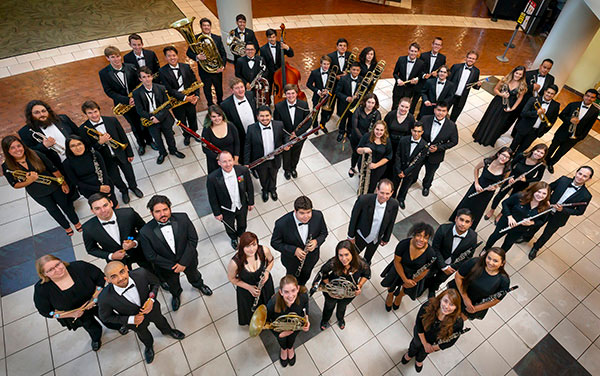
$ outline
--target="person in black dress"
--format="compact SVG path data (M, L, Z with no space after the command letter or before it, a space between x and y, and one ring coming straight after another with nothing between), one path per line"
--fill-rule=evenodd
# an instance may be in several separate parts
M384 270L381 275L383 278L381 285L388 288L388 293L385 304L386 311L397 310L400 306L403 296L408 295L412 300L416 300L423 292L425 288L425 282L424 278L428 274L430 267L417 274L416 272L427 265L431 265L435 260L435 251L428 243L429 238L433 235L433 229L431 225L423 222L419 222L412 226L408 233L408 238L399 242L396 248L394 259Z
M455 275L455 279L448 284L448 288L457 289L462 297L462 304L461 308L463 320L470 319L470 320L477 319L482 320L485 316L488 309L499 303L504 296L500 296L482 304L482 300L487 298L501 291L508 291L510 284L510 279L504 268L506 261L506 253L502 248L495 247L490 249L478 257L469 260L461 266Z
M384 121L379 120L375 123L371 132L364 134L358 145L357 152L359 154L366 158L365 154L371 154L372 158L370 165L366 167L371 170L370 180L367 194L368 193L373 193L378 182L383 176L386 170L386 164L392 159L393 155L391 142L388 134L386 125Z
M431 298L421 306L418 312L413 331L413 338L410 343L408 352L404 354L401 360L402 364L406 364L415 356L415 370L420 373L423 366L423 362L428 354L449 348L457 342L458 337L447 342L436 345L436 341L448 339L453 334L459 332L463 329L464 322L461 316L461 299L457 289L447 289L436 297Z
M355 297L361 293L362 286L370 279L371 275L370 267L366 260L359 256L355 245L349 240L343 240L336 245L335 256L328 260L320 269L321 283L326 284L336 279L342 279L350 282L356 286ZM329 325L329 321L337 305L336 316L339 328L343 330L345 327L345 322L344 318L347 305L351 303L354 297L344 297L334 296L323 290L323 295L325 299L322 318L321 317L320 329L325 330Z
M108 176L108 172L102 156L96 151L88 149L81 137L73 135L67 139L66 143L67 147L66 153L67 157L63 164L67 178L77 186L79 191L84 197L88 198L95 193L103 193L107 195L113 203L114 207L118 207L118 202L114 192L114 186Z
M308 319L308 304L309 298L305 286L299 286L295 277L291 275L286 275L280 281L279 289L271 298L267 304L267 322L272 322L280 316L290 314L295 314L306 318L306 324L301 330L307 332L310 327L310 323ZM280 362L283 368L288 365L293 366L296 361L294 346L295 339L299 331L288 331L278 332L270 330L276 338L281 348L280 355Z
M375 51L372 47L365 47L360 53L358 58L361 70L360 76L364 77L368 72L374 71L375 67L376 67L378 62Z
M415 122L414 116L409 112L411 104L411 99L407 97L404 97L400 99L399 105L397 110L388 112L385 117L384 120L387 126L391 142L392 142L393 160L396 161L396 155L400 138L404 136L410 136L412 127ZM388 166L388 177L392 177L394 173L393 169L389 169L393 166Z
M497 192L493 200L490 208L484 217L486 220L494 216L494 212L499 204L507 195L519 192L527 188L530 184L541 180L545 170L545 158L548 149L547 145L541 143L535 145L530 151L517 154L511 163L511 174L512 178L503 184Z
M487 206L494 194L496 186L493 185L506 178L511 169L511 159L512 151L506 146L501 148L491 157L486 158L475 166L474 172L475 180L448 220L453 222L457 214L457 211L463 208L468 208L472 214L472 228L475 230L484 213ZM472 198L468 196L477 192L481 192Z
M18 137L11 135L2 139L2 149L5 159L2 165L3 174L11 186L16 189L25 188L30 197L44 207L55 220L66 232L71 237L74 233L68 221L63 214L64 213L75 226L76 230L81 231L82 227L72 202L67 195L70 191L67 182L60 184L53 182L48 185L35 182L39 175L49 176L58 178L63 176L49 159L43 155L25 146ZM22 181L14 177L9 171L16 171L20 170L27 172L26 179Z
M348 173L349 177L353 177L356 172L355 166L356 167L359 159L359 155L356 150L361 139L365 134L370 132L374 124L382 118L379 108L379 102L377 97L375 94L369 93L364 98L356 112L353 114L350 127L350 142L352 150L351 163L351 167Z
M227 120L223 111L218 105L211 105L208 110L204 123L205 125L201 136L214 145L222 151L225 150L229 151L233 157L236 164L239 163L240 149L240 139L235 125ZM206 156L207 160L207 173L209 174L213 171L217 170L219 166L217 162L218 154L207 148L203 143L202 149Z
M105 284L104 275L100 269L94 265L83 261L75 261L69 264L52 255L45 255L36 260L35 267L40 280L34 285L34 304L39 313L46 318L55 318L62 326L72 330L82 327L87 331L91 338L93 351L97 351L101 345L102 326L96 319L98 315L98 309L94 300L99 294ZM111 329L118 330L123 334L127 332L120 329L120 325L108 323L103 324ZM77 309L82 307L88 303L84 309Z
M253 308L255 308L262 304L266 304L268 299L274 294L274 289L273 280L271 273L274 263L274 259L268 247L259 245L258 237L253 232L244 232L240 237L237 251L229 263L227 270L228 279L236 288L238 319L238 325L249 325L253 312ZM255 298L259 296L256 307L254 307Z

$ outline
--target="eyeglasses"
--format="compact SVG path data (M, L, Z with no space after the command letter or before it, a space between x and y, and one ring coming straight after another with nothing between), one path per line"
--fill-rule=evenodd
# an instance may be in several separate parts
M46 270L45 269L45 274L49 274L55 272L57 269L58 268L62 266L63 264L62 262L58 262L56 265Z

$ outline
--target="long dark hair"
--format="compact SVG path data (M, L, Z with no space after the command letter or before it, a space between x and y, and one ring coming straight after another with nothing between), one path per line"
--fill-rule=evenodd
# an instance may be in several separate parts
M549 184L543 181L539 181L532 184L520 193L521 195L520 202L522 206L529 203L532 201L534 193L541 189L546 189L548 193L545 199L539 203L537 209L538 213L545 210L549 208L550 206L549 202L551 194L551 190Z
M372 110L372 114L373 113L379 108L379 101L377 96L373 93L367 93L361 102L360 105L363 109L363 111L366 106L366 103L368 99L374 99L375 101L375 105Z
M275 293L276 299L274 310L276 313L280 313L284 311L287 307L284 300L282 295L281 295L280 291L285 285L289 284L293 284L299 288L298 294L294 302L296 305L299 301L300 294L308 292L305 286L299 286L296 277L292 275L288 274L281 278L279 288Z
M85 148L84 154L82 156L86 154L86 153L91 154L92 152L87 144L83 139L83 138L77 135L72 134L66 139L65 144L65 149L66 157L69 158L79 157L80 156L75 156L70 147L70 145L71 141L76 140L81 142L84 144Z
M214 113L218 114L222 117L223 121L227 123L227 118L224 112L220 106L218 105L212 104L214 105L209 106L203 125L206 129L212 127L211 114Z
M378 61L377 61L375 49L369 46L367 47L366 47L360 52L359 57L359 62L366 64L366 58L367 54L371 51L373 51L374 55L372 60L371 62L372 66L373 64L376 65Z
M498 247L492 247L479 257L477 261L473 267L465 277L463 281L463 289L466 291L473 281L474 281L480 277L485 269L486 265L486 258L489 252L493 252L500 256L504 264L506 259L506 252L502 248ZM499 274L504 275L507 279L509 277L504 268L504 265L499 266Z
M249 232L244 232L240 237L237 249L237 252L232 259L236 263L238 276L244 266L247 262L247 256L243 249L248 246L255 241L257 242L257 251L254 256L256 260L257 256L261 261L264 265L266 257L262 245L259 244L259 240L256 234Z
M25 170L15 159L9 152L10 146L15 142L20 143L24 149L24 153L27 160L36 172L40 173L46 170L46 167L42 160L35 151L31 149L24 145L20 138L14 135L10 135L3 138L1 144L3 155L4 153L5 162L8 168L9 169L14 171L19 170Z
M500 155L505 152L509 153L511 157L509 159L504 165L504 167L502 173L504 175L508 173L511 169L511 164L513 153L513 151L507 146L503 146L505 147L502 147L493 155L484 159L484 164L487 168L494 160L497 160Z
M543 143L539 143L535 145L532 148L522 154L526 158L532 157L533 153L534 152L538 150L544 150L544 156L539 162L546 164L546 158L548 154L548 146Z
M27 124L33 129L37 131L40 131L39 122L33 116L32 111L33 107L37 105L41 105L41 106L45 107L48 112L48 121L53 123L57 123L59 121L57 115L47 103L43 101L39 100L33 100L28 102L25 109L25 116Z
M448 338L453 332L453 327L456 321L460 318L461 312L461 297L457 290L451 288L445 290L437 296L429 299L429 304L425 307L425 311L421 318L425 331L429 330L437 318L437 316L440 306L441 301L444 296L448 295L452 303L457 308L450 314L445 316L441 323L440 330L437 337L439 339Z
M332 258L333 262L333 271L336 275L340 276L344 274L344 266L339 259L339 252L343 249L347 249L350 253L352 257L350 264L350 272L354 272L358 270L361 266L362 261L359 256L355 245L351 241L347 240L341 240L337 245L335 251L335 256Z

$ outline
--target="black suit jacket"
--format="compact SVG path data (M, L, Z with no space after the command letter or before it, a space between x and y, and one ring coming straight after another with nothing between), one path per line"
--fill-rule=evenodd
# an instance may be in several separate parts
M554 135L554 139L561 141L567 141L571 135L568 131L570 124L570 119L575 110L581 107L582 102L571 102L562 111L559 116L563 123L561 125ZM581 118L576 130L577 141L583 140L588 134L592 128L598 116L600 110L595 106L592 103L585 116Z
M255 35L254 31L248 28L245 28L244 31L245 36L244 40L246 44L250 44L254 45L257 52L258 52L260 47L257 39ZM234 35L239 38L240 34L237 27L234 30Z
M267 69L267 74L271 79L275 71L281 67L281 42L277 41L276 44L276 58L274 61L270 49L269 43L267 43L260 48L260 56L264 59ZM285 56L290 57L294 57L294 52L291 46L288 50L284 50Z
M375 202L377 198L376 194L365 194L358 197L353 207L348 230L348 238L355 238L358 234L357 229L366 237L370 234L375 207ZM378 244L380 241L389 242L397 214L399 205L397 199L390 198L387 202L379 233L377 239Z
M539 75L539 69L534 70L526 71L525 75L527 86L527 91L525 95L533 96L533 83L537 83L537 79ZM542 96L544 92L550 85L554 84L554 76L548 73L545 80L543 85L538 92L538 96ZM522 102L526 100L525 98Z
M154 74L158 72L160 67L158 59L156 55L153 50L142 49L144 61L146 66L151 69L152 73ZM138 69L140 68L137 58L132 50L128 53L124 55L123 60L126 63L130 64L134 66Z
M140 83L137 71L136 66L131 64L124 63L122 68L125 74L127 83L127 87L123 87L114 73L114 70L110 64L98 72L104 92L112 99L115 106L119 103L124 104L129 104L129 99L128 94Z
M53 164L58 167L62 165L59 155L55 151L50 148L46 148L42 143L33 138L31 130L44 133L37 126L26 124L18 131L19 137L26 146L42 153L47 157L48 157ZM59 121L55 125L67 139L71 135L81 135L81 134L78 128L75 124L67 115L62 114L57 116Z
M430 73L430 71L434 71L440 67L446 64L446 56L440 53L438 53L437 57L433 66L434 67L430 67L431 63L431 57L432 51L428 51L423 53L422 53L419 58L419 59L423 61L424 65L423 70L423 76Z
M460 63L452 65L450 69L448 80L454 83L455 87L455 91L457 89L462 75L464 71L465 63ZM479 81L480 71L476 66L472 66L469 77L466 83L466 85ZM470 88L465 87L460 98L466 100L470 91ZM471 87L478 90L481 86L475 85Z
M240 138L240 145L244 146L246 136L246 132L240 118L235 100L234 99L234 94L233 94L222 101L221 106L226 116L228 121L232 122L238 130L238 134ZM245 98L249 103L253 112L255 122L257 119L257 108L254 93L251 91L245 91Z
M188 267L196 268L198 261L198 255L197 250L198 236L195 228L193 224L186 213L172 213L170 220L172 225L176 248L175 253L171 250L162 233L156 220L153 219L143 226L140 232L139 239L146 259L156 267L170 271L176 263Z
M394 163L394 172L396 175L404 172L405 177L406 177L415 171L419 171L421 166L424 161L424 157L410 167L409 165L419 154L422 150L426 148L426 143L422 137L411 155L410 151L412 136L404 136L399 139L396 154L396 159Z
M221 36L211 33L210 37L212 38L215 44L223 62L223 67L225 67L227 62L227 57L225 49L222 40ZM188 47L186 54L188 57L194 61L196 61L197 54L190 48ZM198 71L201 76L209 74L205 71L198 65ZM196 34L196 37L200 36L200 34ZM218 72L214 74L219 74Z
M530 134L535 133L539 138L548 131L550 130L551 126L547 127L544 122L540 124L539 128L535 129L533 127L539 117L534 105L538 98L531 97L524 106L519 120L515 126L517 132L524 134ZM560 104L552 99L546 112L546 116L551 125L555 123L559 114Z
M120 148L114 149L107 143L103 145L99 144L97 140L88 135L85 127L94 128L91 122L88 120L80 125L79 129L80 133L93 148L99 152L106 161L110 156L110 148L114 153L114 154L122 163L126 163L128 157L134 157L133 151L125 132L117 118L109 116L102 116L102 120L104 124L106 131L111 137L113 139L121 143L127 144L125 149Z
M227 189L224 179L223 173L221 167L208 175L207 180L207 185L208 199L214 216L222 215L222 210L230 211L232 204L231 198ZM233 167L236 174L238 182L238 188L240 196L240 201L242 206L241 210L247 210L247 206L254 206L254 190L251 176L247 167L239 165Z
M436 97L436 91L438 82L436 76L428 79L425 83L421 93L423 102L428 101L432 103L445 102L450 105L454 97L456 90L456 86L450 80L446 79L444 86L439 96L440 97Z
M424 72L425 64L423 61L418 58L415 59L414 65L410 73L409 77L406 77L406 70L407 66L408 56L400 56L397 61L393 72L393 76L396 81L399 79L405 81L414 78L421 78ZM404 86L410 87L415 85L409 83Z
M324 86L322 81L321 68L319 67L318 69L312 70L307 80L306 87L313 92L312 100L313 106L316 106L319 102L321 98L319 97L318 92L319 90L323 90Z
M287 100L283 100L276 104L275 107L273 116L274 120L281 121L285 130L290 133L294 131L298 124L302 122L310 113L307 102L300 100L296 100L296 107L294 119L291 120ZM305 132L311 127L311 123L307 122L304 126L297 131L295 135L299 136Z
M164 85L170 96L180 100L184 100L185 95L179 92L179 82L169 64L167 64L160 68L159 73L160 82ZM189 64L183 63L178 63L178 74L182 76L183 82L183 88L189 88L194 82L198 81L196 76ZM199 96L199 89L192 93Z
M591 194L585 185L567 199L564 203L586 202L586 205L575 206L571 207L564 207L561 212L556 211L553 215L553 219L558 221L559 226L564 226L571 215L579 216L583 215L592 198ZM562 196L573 180L571 177L563 176L549 184L552 191L550 199L550 204L556 204Z
M459 243L453 253L452 251L452 247L454 239L453 232L454 223L447 223L441 225L435 232L432 244L433 248L437 255L436 264L440 270L447 266L445 260L451 256L451 267L456 270L465 262L471 258L469 257L464 259L458 263L454 263L457 257L477 243L477 233L471 229L468 230L465 236Z
M276 250L281 253L282 263L287 264L295 262L298 260L294 255L296 248L304 249L305 245L302 240L298 232L294 217L294 212L289 212L276 221L271 240L271 246ZM312 217L308 223L308 236L317 241L317 247L309 254L311 258L319 258L320 246L324 243L328 233L327 227L323 215L321 211L314 209L312 211Z
M147 97L145 88L143 85L133 92L133 97L136 104L135 108L140 117L143 118L150 119L153 115L161 122L167 121L167 124L174 124L174 119L167 107L154 115L150 114L150 108L149 101ZM165 102L168 101L166 87L159 84L153 83L152 92L154 96L154 100L157 108Z
M262 125L258 122L248 126L248 131L246 135L244 150L244 161L248 164L264 156L264 151L262 139L262 133L261 129ZM274 150L285 143L287 138L283 130L283 125L282 121L272 120L272 128L274 140ZM281 161L281 154L275 156L275 161L278 168L280 167Z
M241 79L245 83L243 84L251 83L261 70L263 66L266 67L263 57L257 55L254 58L254 64L251 70L248 64L249 60L248 56L244 56L237 59L235 66L235 76Z
M351 54L351 52L350 51L346 51L344 55L345 57L344 65L341 68L339 65L338 55L338 51L336 50L326 55L330 57L331 61L332 59L330 69L334 66L337 66L339 70L339 74L341 74L346 68L348 64L348 60Z
M347 102L347 98L350 97L357 92L363 79L363 76L358 76L356 80L356 87L354 93L352 91L352 79L350 73L341 78L338 82L335 87L335 93L337 97L337 112L338 116L342 115L345 109L349 104L349 102Z
M438 144L437 151L430 154L427 158L428 163L441 163L444 159L445 151L457 145L458 143L458 133L457 128L454 122L448 118L446 118L439 133L433 142L433 144ZM422 117L421 121L423 124L424 132L422 137L426 142L431 143L431 132L434 118L434 114Z

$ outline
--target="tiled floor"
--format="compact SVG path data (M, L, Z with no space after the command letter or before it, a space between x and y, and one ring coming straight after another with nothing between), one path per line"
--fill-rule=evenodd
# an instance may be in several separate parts
M55 322L41 317L33 307L31 286L12 293L1 298L0 375L203 375L279 375L290 374L315 375L415 375L413 364L405 366L398 363L410 340L418 303L405 298L400 310L389 313L383 309L384 293L378 276L393 256L394 247L405 235L408 224L416 220L425 220L433 224L444 223L469 186L475 164L494 150L472 143L471 134L492 96L482 90L472 94L458 123L460 144L451 150L440 168L429 197L421 197L418 183L410 193L406 210L401 210L391 243L380 248L374 258L372 279L348 309L345 331L334 326L309 338L297 348L298 364L283 370L261 338L248 338L247 327L238 327L234 289L227 281L225 268L233 252L223 228L198 201L204 199L205 158L198 143L183 149L186 159L170 159L160 166L156 165L154 151L134 161L139 184L147 197L133 200L130 205L147 219L149 214L144 207L150 195L160 193L169 195L176 211L185 211L193 220L199 235L199 264L206 281L216 292L210 297L203 297L185 281L180 311L170 313L167 293L158 294L168 320L188 336L181 342L163 336L154 328L156 359L150 366L143 362L142 347L133 333L124 336L105 330L102 349L97 353L91 352L88 335L82 330L67 332ZM485 320L466 323L472 329L451 349L431 355L425 362L424 375L525 375L522 358L528 354L532 357L542 339L553 339L590 374L600 373L600 245L600 187L595 176L589 185L595 198L584 216L572 218L551 240L535 262L527 259L528 245L517 245L509 252L507 267L512 283L521 286L490 311ZM307 194L324 214L330 233L321 251L322 262L332 256L337 240L344 240L358 180L347 178L349 159L333 160L340 145L321 136L306 143L298 170L299 178L289 182L279 176L279 201L263 203L258 197L256 208L249 216L249 230L256 232L264 245L269 243L274 221L292 208L292 202L299 194ZM3 179L0 188L0 205L20 215L14 221L0 223L0 247L56 228L49 216L19 190L10 189ZM554 176L546 174L545 181L571 172L585 162L600 171L600 156L592 160L574 149L557 166ZM71 240L75 257L103 266L105 262L85 254L80 233ZM376 92L386 113L390 106L391 80L380 80ZM479 237L486 240L494 227L486 220L479 227ZM316 293L313 321L318 320L323 301L322 294ZM77 204L78 214L87 219L92 214L81 199ZM283 275L284 270L278 258L273 271L275 281ZM593 130L592 137L600 139ZM176 140L182 145L180 134Z

